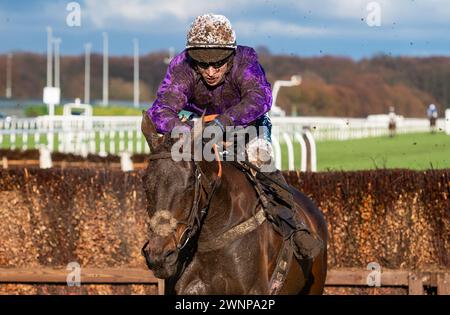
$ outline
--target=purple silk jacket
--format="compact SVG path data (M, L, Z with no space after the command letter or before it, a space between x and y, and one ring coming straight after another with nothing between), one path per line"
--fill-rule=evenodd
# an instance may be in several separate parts
M178 112L185 110L201 115L206 108L206 115L213 114L220 114L217 118L224 126L247 126L270 110L272 100L271 87L266 79L264 70L259 63L254 49L244 46L238 46L233 61L232 67L221 84L215 87L207 87L199 74L195 71L185 49L171 61L165 77L158 90L156 99L152 106L146 111L154 123L159 133L168 133L176 126L180 125L189 126L179 120Z

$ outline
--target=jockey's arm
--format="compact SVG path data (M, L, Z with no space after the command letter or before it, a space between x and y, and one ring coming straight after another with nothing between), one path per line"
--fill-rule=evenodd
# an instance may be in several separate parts
M178 114L187 103L191 93L191 86L193 82L192 70L184 63L181 55L173 59L169 67L165 77L158 90L156 99L152 106L147 111L148 116L151 118L155 125L158 133L169 133L174 127L179 126L186 129L187 132L190 128L189 125L185 122L180 121Z

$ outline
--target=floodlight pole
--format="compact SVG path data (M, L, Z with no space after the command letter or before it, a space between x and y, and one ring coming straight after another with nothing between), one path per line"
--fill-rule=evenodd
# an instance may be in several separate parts
M12 57L13 57L12 53L10 53L7 55L6 74L6 98L9 99L12 97Z
M52 68L52 29L51 27L47 27L47 85L45 86L50 87L51 87L53 82L52 73L53 69Z
M107 107L108 103L109 94L108 87L108 75L109 77L108 70L108 53L108 35L105 31L103 34L103 101L102 105Z
M54 86L58 88L60 88L60 47L61 39L59 38L53 38L55 59L54 61L55 65L55 74L54 78L55 78Z
M138 39L134 39L133 41L134 47L134 107L137 108L139 107L139 98L140 94L139 87L139 43Z
M85 73L84 92L84 103L86 104L90 104L90 55L92 44L90 43L86 43L85 46Z

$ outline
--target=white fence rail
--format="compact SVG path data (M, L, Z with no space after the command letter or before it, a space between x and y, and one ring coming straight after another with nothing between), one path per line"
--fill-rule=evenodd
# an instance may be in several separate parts
M117 116L88 117L82 116L42 116L32 119L8 119L0 120L0 147L4 148L19 149L38 148L45 144L51 151L79 154L85 156L89 153L95 153L103 155L107 153L116 154L123 152L137 153L150 152L140 131L141 117Z
M103 155L109 154L134 153L148 153L149 149L140 130L142 116L53 116L42 116L37 118L17 119L6 119L0 120L0 148L23 149L47 147L52 151L79 154L85 156L89 153ZM334 140L341 140L388 135L387 121L366 119L313 117L273 117L273 142L277 169L282 167L282 146L286 146L287 158L286 168L292 170L295 166L295 160L301 159L301 170L316 171L315 141ZM417 119L399 118L397 124L397 133L425 132L429 131L429 123L427 119ZM438 119L437 128L450 134L450 110L446 110L447 119ZM301 149L295 158L294 146L295 142L300 143ZM304 127L310 128L311 133L305 133Z
M386 136L389 134L388 127L388 119L370 119L348 118L307 117L272 117L273 129L273 134L279 138L281 134L287 133L291 135L302 131L305 126L310 128L316 141L335 140L344 140L371 137ZM430 131L428 119L402 118L397 119L397 133L401 134L403 133L426 132ZM443 119L438 119L437 124L437 129L443 131L450 128L450 122Z

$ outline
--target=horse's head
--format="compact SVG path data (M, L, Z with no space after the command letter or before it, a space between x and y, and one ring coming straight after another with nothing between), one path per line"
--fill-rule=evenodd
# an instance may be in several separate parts
M152 152L149 158L149 162L143 179L147 200L147 206L149 218L148 239L142 250L149 267L158 278L168 278L176 275L181 265L188 259L190 246L186 246L197 234L208 203L208 191L212 192L202 171L199 164L193 161L176 161L172 158L171 149L175 141L168 135L161 137L157 135L156 130L150 118L144 112L143 116L142 129Z

